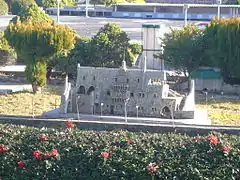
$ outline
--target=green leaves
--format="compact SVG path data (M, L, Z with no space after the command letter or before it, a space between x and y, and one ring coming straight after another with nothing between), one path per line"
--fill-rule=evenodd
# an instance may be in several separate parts
M31 6L20 16L15 17L8 26L5 32L5 36L9 43L21 57L24 57L27 66L26 70L27 78L31 83L41 87L46 84L46 63L56 54L64 52L73 48L76 41L77 36L75 31L66 26L60 25L55 24L53 19L42 11L36 4Z
M123 60L125 59L128 66L132 66L132 63L137 55L141 53L141 46L137 44L130 44L129 39L126 33L120 29L119 25L113 24L107 24L101 28L97 34L91 39L85 38L80 38L77 44L74 49L70 52L69 56L63 62L60 66L60 69L66 71L76 77L76 68L78 63L84 66L105 67L120 67Z
M19 15L28 9L31 5L35 4L35 1L33 0L12 0L11 3L11 11L13 15Z
M57 7L57 1L55 0L38 0L40 1L36 3L46 8L53 7ZM67 6L75 6L77 5L77 1L75 0L61 0L59 5L60 7Z
M188 72L190 75L190 73L201 65L203 61L203 53L204 49L202 47L202 36L201 38L202 31L194 25L193 24L189 24L181 29L171 29L171 32L166 34L164 38L163 37L164 52L161 58L162 58L166 61L166 65L170 67L173 67L184 72Z
M232 78L240 78L239 65L240 67L240 49L239 51L240 44L238 40L240 31L239 27L240 23L240 18L221 18L220 20L216 19L214 19L206 29L204 32L205 36L206 42L208 45L208 47L206 51L208 55L212 57L212 61L220 68L221 68L223 77L225 81L226 82L231 83L230 80Z
M217 179L226 180L239 178L240 150L240 140L239 136L229 135L224 135L213 133L218 138L220 143L215 145L210 143L210 136L194 138L184 135L172 133L165 134L147 133L133 133L125 131L95 132L97 131L68 131L64 129L41 129L9 125L0 125L0 144L4 144L9 150L0 155L0 174L3 179L39 179L43 177L47 179L87 179L91 180L96 179L126 179L147 180L152 178L147 168L150 163L154 163L158 166L155 179L184 179L188 180ZM60 155L46 159L38 160L33 157L33 151L38 150L44 154L50 153L53 149L57 149ZM230 145L231 149L228 153L224 153L222 147L226 145ZM26 163L21 170L16 163L17 160ZM38 138L43 134L48 137L47 141L42 141ZM104 160L101 152L108 152L111 154Z

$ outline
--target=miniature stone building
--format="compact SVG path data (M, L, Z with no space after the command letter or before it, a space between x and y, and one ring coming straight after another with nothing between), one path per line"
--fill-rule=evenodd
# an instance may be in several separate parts
M65 93L62 96L61 113L75 113L107 115L120 115L118 116L126 115L131 116L154 117L179 118L193 118L194 114L194 83L191 83L192 87L189 95L186 97L170 89L168 84L166 84L166 75L164 71L146 69L146 58L142 69L127 69L125 60L122 63L122 67L118 69L119 68L82 67L78 64L77 73L77 79L75 87L71 88L71 83L66 83Z
M119 68L84 67L78 65L77 70L77 81L73 88L66 78L65 90L62 96L60 109L61 113L81 113L86 114L138 116L147 117L185 118L194 119L195 100L194 99L194 84L192 81L189 95L187 96L182 95L170 89L168 84L166 82L166 73L164 70L164 60L156 61L154 54L161 51L159 43L159 38L161 26L157 25L143 25L143 53L133 68L127 68L125 60L122 62L122 66Z

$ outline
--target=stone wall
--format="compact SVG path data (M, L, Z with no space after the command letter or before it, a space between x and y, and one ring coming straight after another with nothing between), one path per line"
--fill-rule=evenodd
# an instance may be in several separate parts
M78 66L78 75L76 85L76 90L77 94L72 96L73 97L72 101L73 109L77 111L76 104L76 96L79 96L78 108L79 112L90 114L100 114L101 111L103 114L124 115L125 109L125 101L128 97L129 99L126 106L128 115L136 116L137 112L139 116L160 117L164 107L175 110L180 101L176 101L177 98L167 98L169 86L163 83L166 77L164 72L156 70L138 69L126 69L123 67L119 69L113 68L106 68L84 67ZM173 105L173 108L169 107Z

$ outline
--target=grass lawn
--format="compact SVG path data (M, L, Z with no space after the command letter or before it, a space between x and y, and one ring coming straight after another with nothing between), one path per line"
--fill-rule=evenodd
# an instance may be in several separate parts
M208 111L209 117L212 121L213 124L217 124L234 125L240 126L240 100L238 99L209 99L207 103L207 106L205 101L197 101L196 107L199 108L207 109Z
M44 112L54 109L55 107L59 107L61 101L60 96L63 91L63 86L55 87L57 86L49 86L44 88L42 94L38 94L34 95L31 93L17 93L5 95L0 95L0 114L19 115L40 115ZM213 124L217 124L236 125L240 126L240 100L224 99L226 100L219 99L217 100L209 99L206 106L204 99L200 99L196 100L197 108L203 108L208 110L209 116Z
M32 115L37 116L35 115L40 115L44 112L48 111L55 108L55 107L59 107L61 100L60 96L63 90L63 86L58 87L54 86L49 86L45 88L44 87L42 94L37 94L35 95L31 93L27 92L16 93L5 95L0 95L0 114L17 115Z

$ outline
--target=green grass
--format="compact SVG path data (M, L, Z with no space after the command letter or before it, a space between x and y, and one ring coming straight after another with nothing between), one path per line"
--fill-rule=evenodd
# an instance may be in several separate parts
M210 120L211 119L213 124L233 125L235 125L240 126L240 100L236 99L209 99L206 106L206 102L204 101L205 100L197 101L196 107L202 109L207 109L209 116Z
M63 86L48 86L43 89L43 93L34 95L34 94L28 92L24 92L5 95L0 95L0 114L19 115L40 115L45 112L54 109L55 107L59 107L61 100L61 96L60 96L63 91ZM235 125L240 126L240 100L226 99L220 99L216 100L212 99L208 99L207 106L204 99L205 98L198 95L198 100L196 100L196 107L202 109L207 109L209 114L209 118L211 119L213 124L231 125Z
M44 88L42 94L35 94L28 92L22 92L5 95L1 95L0 98L0 114L17 115L31 115L37 116L35 115L40 115L44 112L54 109L55 107L59 107L61 100L61 96L59 95L63 92L63 87L58 87L48 86Z

